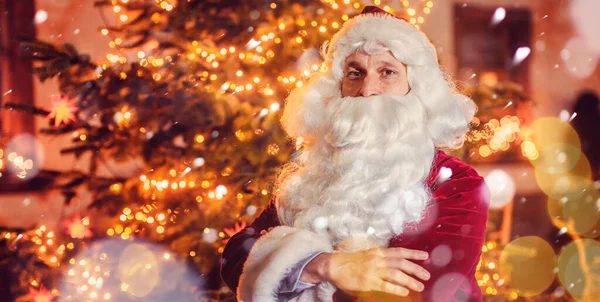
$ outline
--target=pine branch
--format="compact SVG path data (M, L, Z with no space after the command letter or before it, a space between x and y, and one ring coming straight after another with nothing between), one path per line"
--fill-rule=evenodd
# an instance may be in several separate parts
M49 115L51 113L50 112L46 110L32 105L19 103L10 102L6 102L3 107L10 110L15 110L28 113L45 117Z

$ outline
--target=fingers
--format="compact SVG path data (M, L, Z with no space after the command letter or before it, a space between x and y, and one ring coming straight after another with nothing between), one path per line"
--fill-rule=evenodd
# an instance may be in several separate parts
M418 260L426 260L429 256L427 252L422 251L403 248L386 248L382 249L383 256L387 257L400 258Z
M409 295L409 290L405 287L383 280L381 280L381 284L379 288L379 291L390 294L398 296L402 296L405 297Z
M342 260L338 260L339 264L345 264L338 267L344 268L344 272L340 272L335 274L331 274L331 282L337 287L345 291L368 292L373 291L377 291L398 296L408 296L411 291L420 292L424 290L424 285L415 278L426 280L430 278L429 274L425 269L407 259L418 260L424 260L428 258L427 252L402 248L374 248L365 251L350 253L338 253L337 256ZM330 264L336 262L333 256Z
M385 260L388 268L396 269L414 276L419 278L423 280L430 280L430 273L422 267L408 260L400 258L390 258Z
M263 230L260 232L260 236L261 235L267 234L266 233L271 231L273 228L274 227L270 227L270 228L267 229L269 230Z
M420 292L424 289L424 285L420 282L401 271L396 269L387 268L384 272L384 280L406 289L409 289Z

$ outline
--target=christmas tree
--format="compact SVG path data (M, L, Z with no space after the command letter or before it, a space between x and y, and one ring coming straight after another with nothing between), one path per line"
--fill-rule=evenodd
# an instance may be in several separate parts
M35 171L35 162L25 154L0 154L22 179L44 179L49 189L62 191L67 205L75 198L77 189L83 187L92 193L92 203L80 216L64 217L63 227L55 230L40 225L28 230L4 229L1 234L3 259L18 277L11 286L18 301L36 301L98 299L159 301L170 300L220 300L234 297L220 282L218 274L220 256L227 239L253 220L269 202L277 169L289 159L298 142L290 142L279 126L278 110L290 89L302 86L307 77L320 69L319 47L351 17L361 11L365 4L347 1L297 1L103 0L94 3L103 14L112 13L119 22L98 29L98 34L112 37L110 47L115 50L102 62L95 62L69 44L56 45L25 38L21 46L38 62L33 72L42 80L58 78L61 94L53 97L53 108L40 108L14 103L5 104L5 109L20 110L48 117L48 125L39 131L45 135L69 135L73 137L71 146L60 151L77 157L90 156L89 167L81 170ZM433 1L419 1L415 7L408 1L377 1L373 3L395 14L405 15L417 28L433 8ZM99 167L109 160L136 164L136 170L106 175L99 172ZM490 125L479 125L487 130L473 136L473 142L492 140ZM507 97L483 98L493 103L490 107L506 106ZM509 149L503 144L498 150ZM498 123L485 118L486 123Z

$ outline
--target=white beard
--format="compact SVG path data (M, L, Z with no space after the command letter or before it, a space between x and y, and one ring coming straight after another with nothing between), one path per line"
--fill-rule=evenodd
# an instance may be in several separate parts
M392 237L401 233L406 224L420 220L431 194L424 184L434 159L435 151L433 141L427 132L425 110L418 96L411 92L405 96L378 95L370 97L333 97L327 102L325 118L318 127L324 135L306 145L296 160L285 166L278 177L277 210L281 224L309 230L328 237L333 246L348 251L386 246ZM313 108L303 108L305 116L312 113L323 116L322 104ZM304 106L308 107L319 102L305 102Z

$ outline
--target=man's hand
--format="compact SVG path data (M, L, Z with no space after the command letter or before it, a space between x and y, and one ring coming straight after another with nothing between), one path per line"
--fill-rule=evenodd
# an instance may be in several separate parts
M428 258L428 253L420 251L401 248L375 248L369 250L352 253L325 253L318 256L309 263L301 276L301 281L316 283L320 281L328 281L340 289L348 293L357 295L363 292L382 292L400 296L408 296L409 290L422 291L425 286L413 277L428 281L430 275L426 270L409 260L424 260Z
M270 227L270 228L267 229L269 230L262 230L260 233L261 236L266 234L272 230L273 228L274 227Z

